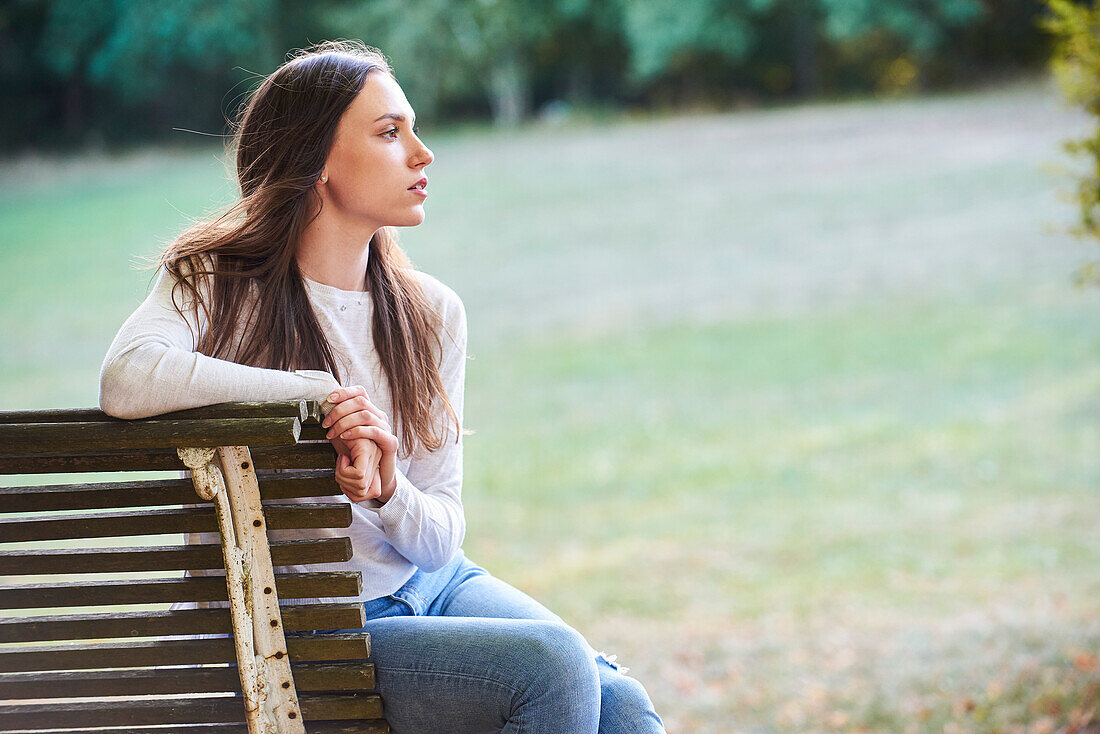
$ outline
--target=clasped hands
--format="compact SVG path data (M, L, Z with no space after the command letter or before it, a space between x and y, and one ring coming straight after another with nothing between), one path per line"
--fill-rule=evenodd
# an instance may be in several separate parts
M338 455L335 470L335 478L343 493L352 501L356 503L372 499L385 503L391 498L396 488L396 455L399 443L384 412L370 401L362 385L336 389L327 399L333 406L322 422L322 426L328 429L326 436L332 443Z

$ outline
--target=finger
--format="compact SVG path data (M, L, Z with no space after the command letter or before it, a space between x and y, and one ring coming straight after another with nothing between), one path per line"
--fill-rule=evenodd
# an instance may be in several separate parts
M326 434L327 438L337 437L342 433L358 425L374 425L389 430L389 426L387 422L380 418L372 411L363 410L354 412L344 416L331 424Z
M361 486L360 484L345 477L337 477L336 481L341 491L350 497L350 496L358 491Z
M343 493L350 501L357 503L370 499L366 492L358 488L345 487L347 488L342 488Z
M337 469L337 476L345 482L352 483L362 482L366 474L361 468L349 463L341 469Z
M374 442L385 453L390 453L396 451L398 446L398 439L392 434L376 426L363 426L359 425L352 428L340 435L340 440L346 440L367 439Z
M348 443L336 438L330 439L330 440L330 441L338 456L342 455L349 456L351 452Z
M341 431L358 424L383 424L389 429L388 416L379 408L370 403L368 398L358 396L347 400L332 409L322 422L322 427L331 428L338 424Z
M359 394L366 395L366 389L359 385L354 386L338 388L325 397L321 404L322 416L322 422L327 415L333 410L335 406L351 397Z
M325 415L321 425L327 426L347 414L361 410L370 411L384 420L388 420L384 412L373 403L363 388L357 386L354 390L348 389L349 391L342 399L334 401L330 400L333 405ZM342 391L336 391L330 395L343 395Z
M345 481L340 481L338 484L341 492L350 499L353 499L356 492L356 487L353 483L349 483Z
M361 395L366 397L367 393L366 388L361 385L353 385L355 386L341 387L336 389L328 395L328 401L335 404L348 399L348 398Z
M337 458L335 469L335 478L338 484L346 484L349 480L346 473L348 468L351 464L351 460L349 456L341 454Z
M344 481L340 483L341 490L348 498L354 502L360 502L370 498L377 497L380 492L376 492L372 486L376 483L372 478L372 482L356 481Z
M354 492L355 484L345 477L339 474L337 474L335 479L341 491L345 494L349 494L350 492Z
M358 441L357 444L361 444L357 449L357 453L352 457L352 461L357 467L366 476L377 468L383 455L383 451L372 441Z
M361 475L358 476L351 474L346 470L336 472L336 481L342 492L350 498L361 502L359 498L369 486L369 482L366 482Z
M346 415L365 409L370 400L364 395L355 394L357 395L350 395L346 398L334 404L322 421L322 426L327 426L338 420Z

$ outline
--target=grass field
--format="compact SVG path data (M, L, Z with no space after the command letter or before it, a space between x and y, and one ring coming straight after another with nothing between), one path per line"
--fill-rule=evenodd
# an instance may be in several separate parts
M401 235L416 264L452 285L466 301L471 331L467 400L467 554L554 608L646 683L671 732L1079 732L1100 707L1100 292L1075 289L1071 273L1098 249L1057 233L1074 215L1058 198L1059 141L1085 130L1086 119L1062 107L1046 84L1034 83L964 95L522 130L514 133L423 133L434 152L427 223ZM150 273L129 267L231 191L217 149L10 162L0 167L0 408L94 405L100 359L117 327L145 292Z

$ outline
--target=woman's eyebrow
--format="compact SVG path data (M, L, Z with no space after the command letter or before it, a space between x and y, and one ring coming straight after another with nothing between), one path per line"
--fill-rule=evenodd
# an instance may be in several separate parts
M389 112L384 114L377 118L374 122L380 121L384 119L391 119L398 122L403 122L406 120L406 116L400 113L393 112ZM415 124L415 116L413 119L413 124Z

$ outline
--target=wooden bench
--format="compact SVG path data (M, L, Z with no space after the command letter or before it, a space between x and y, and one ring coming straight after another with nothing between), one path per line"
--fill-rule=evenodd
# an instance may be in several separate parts
M344 536L268 542L267 530L345 528L352 522L351 506L330 497L340 492L333 478L334 451L323 438L318 404L303 402L216 405L137 421L116 420L97 410L0 412L0 474L9 475L0 490L0 681L0 732L245 732L388 732L375 686L368 634L309 634L313 632L361 628L365 622L361 603L294 604L293 599L355 597L363 586L358 572L273 573L273 566L337 564L351 559L351 541ZM116 477L108 472L179 472L191 466L190 478ZM181 534L221 532L222 544L182 544ZM48 476L92 472L96 481Z

